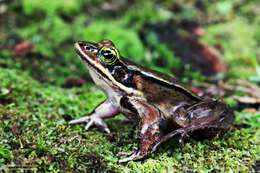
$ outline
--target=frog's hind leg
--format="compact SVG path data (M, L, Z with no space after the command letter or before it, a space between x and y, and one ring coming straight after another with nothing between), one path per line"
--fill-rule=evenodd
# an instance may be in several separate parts
M185 128L181 128L173 131L163 136L159 142L153 147L152 151L154 152L160 144L165 142L174 137L180 135L180 137L179 141L182 145L183 143L183 139L184 139L190 136L191 133L199 129L208 128L219 128L215 125L206 125L208 126L202 125L204 126L193 126Z
M226 131L230 128L234 120L234 116L232 111L228 109L225 109L221 114L219 119L212 122L208 124L206 124L199 128L193 130L191 134L192 137L198 139L212 138L213 137L219 134L221 134Z
M180 135L180 140L179 138L180 143L183 143L183 139L189 136L203 137L203 138L207 137L211 137L216 135L222 132L227 130L229 128L233 121L233 113L227 108L225 104L214 101L210 101L208 102L204 102L199 105L195 105L196 107L192 110L194 111L188 111L192 109L188 109L186 116L187 117L191 119L188 122L190 123L185 126L181 128L175 130L163 136L159 142L153 147L153 151L155 151L158 146L162 143L178 135ZM195 111L199 110L202 111L203 116L197 112ZM216 114L216 112L220 114L216 115L212 115L212 114ZM205 106L204 109L205 112L203 112L203 106Z

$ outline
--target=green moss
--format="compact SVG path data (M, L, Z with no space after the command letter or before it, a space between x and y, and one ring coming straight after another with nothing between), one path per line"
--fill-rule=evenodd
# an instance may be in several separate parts
M236 17L235 19L229 22L210 26L206 28L208 33L203 39L203 40L210 44L217 46L220 42L223 47L223 49L225 60L230 65L229 74L232 76L243 78L247 78L255 73L253 65L251 59L255 57L256 55L257 40L254 39L254 36L258 31L256 27L252 27L252 25L258 25L257 23L251 24L245 19L240 17Z
M72 14L79 11L81 8L83 4L81 0L69 0L61 1L43 0L36 1L32 0L23 0L22 3L23 10L25 14L30 15L37 14L35 13L43 12L49 15L51 15L57 12L57 11L61 11L68 14Z
M11 156L11 151L3 145L3 147L0 143L0 167L8 160L10 160Z
M154 154L154 158L146 160L144 163L136 162L132 162L128 164L128 168L131 168L131 170L139 172L167 172L171 171L176 172L190 171L201 172L208 172L215 171L226 172L233 171L250 172L250 165L254 165L254 161L257 157L257 146L252 138L254 136L255 130L242 130L240 131L234 131L227 134L223 137L218 137L212 140L207 140L202 142L194 141L187 143L182 147L180 147L177 145L172 145L170 141L166 144L169 146L160 149L158 153Z
M126 27L122 27L119 22L111 21L107 21L109 20L104 21L100 20L100 21L92 23L87 28L83 28L84 32L81 32L81 36L77 36L85 40L88 40L96 42L105 39L109 39L113 41L116 45L116 46L120 51L121 55L125 56L123 57L128 57L133 60L141 62L144 58L144 47L141 42L137 34L134 30L128 29Z
M237 112L236 114L236 118L237 122L244 124L250 125L251 126L255 128L260 128L260 114L259 112L253 113L249 112L245 112L241 111L243 112Z
M171 18L172 16L171 12L164 7L160 5L156 6L156 2L155 4L154 0L144 0L137 3L136 3L128 9L127 13L121 18L120 22L125 26L130 26L136 30L141 30L142 26L147 23L153 23L161 21L165 21Z
M179 171L186 171L191 170L201 172L205 171L218 170L225 172L231 170L240 170L247 173L259 155L257 148L257 129L253 128L239 130L235 129L229 132L223 136L217 137L212 140L198 141L191 140L182 147L174 139L163 145L159 150L148 159L143 162L131 162L125 165L117 165L118 157L116 154L120 151L131 151L136 144L135 132L131 124L121 124L122 117L116 118L108 122L112 131L112 135L107 135L100 132L95 129L85 132L83 125L70 126L66 123L63 117L67 116L78 117L88 113L105 98L101 92L88 85L81 88L69 89L63 89L48 85L40 84L23 72L15 70L0 69L0 78L5 80L0 85L0 100L2 104L0 107L0 118L2 122L0 129L1 133L0 137L1 145L0 153L4 156L1 160L2 164L7 165L14 161L18 165L33 165L43 171L48 171L61 170L65 171L74 170L82 171L87 170L106 171L113 170L117 172L166 172L170 170ZM238 122L242 122L239 117Z
M150 51L151 56L150 56L148 61L150 61L153 66L151 67L158 71L166 73L172 73L170 72L174 69L175 70L181 69L179 68L183 65L180 60L181 59L176 58L173 53L167 46L166 44L160 43L160 42L157 36L154 32L150 32L146 34L146 41L151 48ZM164 65L165 66L160 68L156 66L158 60L159 61L161 60L165 60ZM165 58L166 57L168 58Z

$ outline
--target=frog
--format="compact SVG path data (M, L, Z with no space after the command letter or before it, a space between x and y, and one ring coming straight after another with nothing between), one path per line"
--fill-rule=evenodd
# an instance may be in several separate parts
M74 44L75 50L80 58L88 68L90 75L96 85L103 90L107 97L107 99L97 106L90 114L77 119L71 120L68 124L85 124L86 131L91 127L96 127L105 132L110 134L110 130L104 119L112 118L117 115L122 114L129 120L137 124L138 138L138 148L117 162L124 163L131 161L142 160L148 157L151 153L155 152L159 145L169 140L174 137L178 137L181 143L189 137L196 134L199 136L214 136L225 132L231 127L234 118L233 113L229 107L223 102L215 99L203 99L182 85L175 77L158 72L136 64L128 58L124 58L111 40L102 40L98 42L84 41L79 41Z

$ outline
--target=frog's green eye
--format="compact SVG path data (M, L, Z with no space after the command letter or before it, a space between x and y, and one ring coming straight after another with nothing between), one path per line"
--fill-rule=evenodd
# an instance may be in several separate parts
M100 51L100 58L105 64L112 65L116 62L117 59L119 59L119 54L117 50L113 47L103 47Z

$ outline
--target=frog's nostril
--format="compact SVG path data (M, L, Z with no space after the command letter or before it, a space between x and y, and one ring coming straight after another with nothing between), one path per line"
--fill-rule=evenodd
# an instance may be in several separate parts
M87 46L84 46L84 49L88 51L91 51L91 47Z

